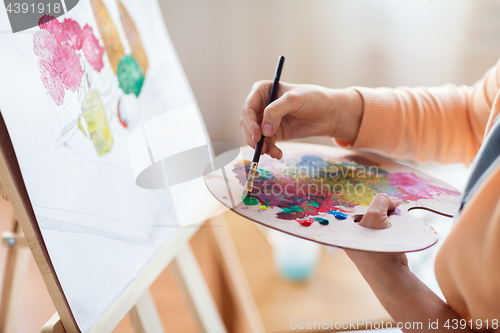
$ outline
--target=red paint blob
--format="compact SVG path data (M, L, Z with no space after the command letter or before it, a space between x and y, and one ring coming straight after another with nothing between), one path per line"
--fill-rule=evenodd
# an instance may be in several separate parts
M314 221L314 219L312 218L310 218L306 220L296 220L297 222L303 226L307 227L311 225Z

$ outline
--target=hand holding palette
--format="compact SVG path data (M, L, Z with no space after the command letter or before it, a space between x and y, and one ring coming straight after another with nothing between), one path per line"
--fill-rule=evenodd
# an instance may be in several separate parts
M223 204L235 212L257 223L300 237L328 245L363 250L385 252L406 252L422 250L434 244L438 237L433 228L410 215L407 211L417 208L427 209L440 214L450 216L458 209L460 192L445 183L416 170L382 158L338 148L316 145L292 143L282 143L283 159L279 161L266 156L261 159L254 182L254 189L250 197L242 196L250 167L253 151L250 147L241 148L239 155L235 151L225 153L216 158L215 164L220 165L229 158L231 162L222 168L205 175L205 181L212 194ZM386 193L397 200L398 205L389 218L391 226L385 229L371 229L357 224L377 193Z

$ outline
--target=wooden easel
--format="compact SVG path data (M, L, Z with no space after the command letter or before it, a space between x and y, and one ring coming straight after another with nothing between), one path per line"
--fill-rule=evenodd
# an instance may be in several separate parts
M7 254L5 264L5 268L2 286L2 293L0 299L0 332L15 332L19 315L20 305L19 297L24 283L30 255L28 246L21 229L15 218L12 218L12 227L10 231L4 231L2 234L2 242L7 248Z
M223 216L210 220L208 223L217 227L212 228L217 261L221 265L223 275L234 302L238 308L238 313L245 314L244 320L245 332L264 332L263 327L250 294L238 260L235 256L234 245L225 226L225 220ZM8 248L8 252L2 290L0 317L0 332L15 332L20 304L18 296L24 283L29 256L28 245L17 220L13 219L13 230L2 233L3 242ZM188 299L190 307L194 314L201 332L224 332L225 328L214 304L190 246L186 244L172 261L170 266ZM146 291L128 313L133 326L136 332L163 332L161 322L149 290ZM67 332L57 312L55 313L42 328L43 333L60 333ZM146 276L142 278L149 281ZM153 269L150 273L154 275Z
M110 332L128 313L136 332L163 332L163 328L150 292L149 287L170 263L180 284L186 295L191 309L195 316L200 332L226 332L226 329L188 242L198 228L180 228L170 240L156 254L138 275L93 325L88 332ZM80 332L56 275L36 221L22 178L12 145L5 145L10 141L2 120L2 126L4 130L0 130L0 178L11 202L17 219L11 232L5 234L5 239L10 245L6 273L10 277L4 280L4 290L2 294L2 312L0 312L0 327L6 332L12 331L15 325L16 304L17 298L13 296L23 283L28 255L26 244L31 249L57 311L41 330L45 333ZM222 274L236 306L243 315L243 324L245 332L263 332L264 329L253 300L227 228L224 216L219 215L208 222L212 228L216 254L219 258Z

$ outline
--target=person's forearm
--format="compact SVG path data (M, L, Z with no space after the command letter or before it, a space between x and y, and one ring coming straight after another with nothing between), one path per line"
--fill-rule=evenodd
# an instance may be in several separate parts
M404 329L405 332L420 332L424 331L441 332L449 332L450 330L443 326L448 321L449 326L453 325L452 319L461 320L460 316L449 307L433 292L412 273L410 271L407 266L395 261L364 260L359 257L360 253L356 253L352 251L347 252L384 307L389 313L395 322L408 323L422 323L421 329ZM430 323L436 322L437 319L438 325L437 329L429 327ZM468 332L474 332L468 328L461 331Z
M363 100L360 94L355 89L333 89L331 97L336 109L331 136L346 142L352 143L356 140L359 130L363 114Z

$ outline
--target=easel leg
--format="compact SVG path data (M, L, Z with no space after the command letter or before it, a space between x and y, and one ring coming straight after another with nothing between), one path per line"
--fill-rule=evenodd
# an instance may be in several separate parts
M153 299L149 290L138 300L138 301L134 307L129 311L129 316L133 326L136 333L163 333L164 331L158 312Z
M189 244L186 244L179 252L171 265L172 271L176 277L179 284L182 288L198 324L200 332L213 333L221 333L226 332L225 328L215 303Z
M234 304L237 309L236 313L242 314L239 322L244 331L250 333L257 333L264 332L265 330L256 306L244 272L236 250L235 246L228 228L225 216L225 215L231 212L212 217L209 222L214 235L215 242L214 247L216 254L219 258L220 267Z
M17 327L21 302L21 297L27 271L30 255L30 251L26 244L20 227L16 219L13 219L13 227L9 237L4 238L4 243L8 248L1 296L0 301L0 333L13 333L17 331Z

